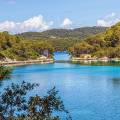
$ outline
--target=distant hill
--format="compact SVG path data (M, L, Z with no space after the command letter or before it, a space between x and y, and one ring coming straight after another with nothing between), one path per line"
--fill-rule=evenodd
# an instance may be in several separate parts
M105 27L99 27L93 26L95 27L87 27L72 29L53 29L42 32L28 32L20 34L19 35L26 39L33 39L48 38L54 38L52 39L57 38L74 38L83 39L90 36L100 33L104 32L107 28Z

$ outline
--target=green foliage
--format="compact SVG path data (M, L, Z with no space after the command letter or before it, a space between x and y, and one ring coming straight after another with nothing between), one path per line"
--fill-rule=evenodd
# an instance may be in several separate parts
M22 60L22 61L30 59L36 59L43 55L44 51L44 50L48 50L49 56L47 57L52 57L53 52L56 51L64 51L68 50L68 48L72 46L76 43L78 43L83 39L101 32L105 31L106 28L102 27L87 27L83 28L79 28L71 30L65 29L56 29L45 31L40 33L34 32L29 32L17 35L11 35L7 32L1 32L0 35L0 60L4 61L7 58L14 60ZM115 40L116 42L116 37Z
M89 44L86 43L86 42L83 42L76 44L68 50L73 54L71 55L79 57L81 53L82 54L89 54L93 51L93 47Z
M19 35L26 39L31 39L31 40L35 39L46 38L63 38L61 39L66 38L74 38L83 39L96 34L103 32L106 30L106 27L82 27L84 28L69 29L53 29L41 32L28 32L20 34Z
M83 28L78 28L73 30L63 29L56 29L45 31L40 33L34 32L30 32L24 33L17 35L11 35L7 32L1 32L0 35L0 60L4 61L7 58L14 60L21 60L36 59L43 55L44 51L44 50L48 50L49 54L49 57L51 57L54 51L64 51L68 50L69 47L73 46L73 44L77 43L82 39L95 34L103 32L107 28L101 27L87 27Z
M40 57L42 55L43 55L44 50L48 50L49 54L49 56L52 56L52 54L54 50L53 46L48 42L46 41L42 41L44 40L39 41L31 40L32 41L22 39L22 38L17 36L8 34L8 32L1 32L0 35L0 60L4 60L5 58L9 58L13 60L15 59L16 60L21 60L36 59Z
M95 36L90 37L84 40L84 44L83 46L83 42L77 43L72 46L74 47L69 48L69 51L72 55L77 56L81 54L92 54L90 55L95 57L102 58L100 57L116 58L120 58L120 25L119 23L115 25L110 28L105 32L97 35Z
M80 41L81 40L93 35L100 33L105 31L107 29L104 27L83 27L85 28L69 29L55 29L49 30L42 32L28 32L17 35L25 39L34 40L43 41L43 40L48 42L49 43L54 47L56 51L63 51L68 50L69 47L74 46L72 45Z
M6 78L9 78L12 71L12 69L8 67L2 66L0 66L0 80L2 80Z
M65 112L67 115L68 113L68 112L65 108L61 99L58 95L58 92L55 87L49 91L47 95L43 97L42 97L38 95L26 98L27 93L35 88L39 84L32 84L23 82L20 86L20 84L13 84L5 89L4 90L0 97L0 119L3 120L39 120L60 120L60 116L59 115L57 116L53 115L54 112ZM69 120L67 119L69 118L71 120L70 116L67 116L69 117L65 119Z

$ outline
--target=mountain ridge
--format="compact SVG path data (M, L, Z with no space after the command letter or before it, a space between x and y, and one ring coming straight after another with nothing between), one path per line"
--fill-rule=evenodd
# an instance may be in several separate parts
M19 34L18 35L26 39L35 39L44 38L42 37L47 38L54 38L52 39L57 38L64 38L68 37L73 38L83 39L90 36L104 32L107 28L108 27L102 27L94 26L92 27L84 27L72 29L58 29L56 28L48 30L41 32L26 32Z

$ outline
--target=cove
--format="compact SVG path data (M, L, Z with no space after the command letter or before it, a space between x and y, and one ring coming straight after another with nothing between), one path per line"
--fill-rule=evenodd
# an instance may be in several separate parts
M23 80L27 82L35 83L39 83L40 85L39 89L37 88L32 92L30 92L30 95L36 94L45 95L48 90L53 87L56 86L57 90L59 90L59 94L61 97L64 103L66 108L68 109L71 114L73 120L119 120L120 118L120 67L118 66L93 66L77 64L65 63L53 63L49 64L45 64L27 65L23 66L15 67L12 74L11 80L7 80L1 81L0 86L1 84L0 91L5 87L9 85L13 82L14 83L21 83ZM55 59L58 60L68 60L68 54L64 52L65 53L55 53ZM65 119L63 114L62 116L61 114L62 120L64 120Z

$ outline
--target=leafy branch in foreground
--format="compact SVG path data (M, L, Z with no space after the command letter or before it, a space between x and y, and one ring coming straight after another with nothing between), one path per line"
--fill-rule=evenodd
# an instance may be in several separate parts
M0 80L2 80L6 78L9 78L12 71L11 68L3 66L0 66Z
M61 99L58 95L58 92L55 87L49 91L47 95L43 97L42 97L38 95L30 97L26 97L27 93L31 90L32 90L39 85L37 84L33 84L22 82L22 84L13 84L5 89L4 90L2 94L0 96L0 119L3 120L60 120L60 116L56 116L55 117L54 112L63 112L67 114L68 114L68 112L65 108ZM70 118L66 118L67 120L72 118L69 115L68 117Z

